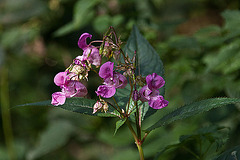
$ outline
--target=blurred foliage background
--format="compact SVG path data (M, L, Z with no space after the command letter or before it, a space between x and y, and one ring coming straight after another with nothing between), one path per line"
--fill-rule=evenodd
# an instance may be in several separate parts
M113 26L122 40L126 42L134 23L136 24L144 36L158 52L165 66L166 90L165 98L170 102L168 107L158 111L155 115L145 121L143 126L147 126L175 108L187 103L197 100L214 97L240 97L240 10L240 2L236 0L184 0L178 1L170 0L45 0L0 0L0 75L1 84L0 152L0 160L16 159L21 160L51 160L55 159L62 160L133 160L138 159L138 153L130 133L125 127L120 128L117 134L113 136L116 119L100 118L82 115L54 108L22 107L11 108L17 105L51 99L51 94L60 89L52 83L54 76L68 66L76 56L82 54L82 50L78 48L77 43L79 37L82 33L87 32L93 35L93 39L99 39L107 30L109 26ZM147 139L143 147L146 158L151 160L158 151L161 159L191 160L196 158L191 152L198 154L207 153L205 159L210 159L222 152L240 143L240 106L231 105L182 121L166 127L154 130ZM90 79L88 85L91 98L96 87L95 81Z

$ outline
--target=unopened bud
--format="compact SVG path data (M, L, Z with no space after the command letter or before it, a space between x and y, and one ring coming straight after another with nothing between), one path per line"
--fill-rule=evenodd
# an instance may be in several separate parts
M139 92L136 90L133 91L133 96L132 97L134 101L138 101L138 100L140 97Z
M100 102L98 101L94 104L93 109L93 115L95 113L103 107L103 104Z
M107 112L109 107L107 103L105 102L103 106L103 109L105 113Z

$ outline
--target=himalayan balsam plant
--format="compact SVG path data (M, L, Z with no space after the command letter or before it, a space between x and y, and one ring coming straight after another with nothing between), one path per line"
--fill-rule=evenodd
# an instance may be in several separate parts
M164 126L176 121L207 111L211 109L229 104L239 103L240 99L232 98L212 98L196 102L180 107L168 114L164 116L147 128L142 128L142 124L145 119L153 114L157 111L161 111L171 103L171 98L164 99L165 87L164 70L162 61L157 53L138 31L137 27L134 26L131 34L126 44L122 47L122 42L111 26L101 40L97 40L87 43L93 36L88 33L82 33L78 41L78 46L83 51L82 55L77 56L65 71L57 73L54 79L54 83L60 87L60 91L53 93L51 101L42 102L27 104L28 105L52 106L83 114L102 117L116 117L118 120L116 124L115 134L122 125L127 125L133 137L138 150L140 159L143 160L144 156L142 146L150 132L156 128ZM88 94L88 90L85 85L90 78L89 72L94 71L102 83L97 87L95 91L97 99L91 99L83 98Z

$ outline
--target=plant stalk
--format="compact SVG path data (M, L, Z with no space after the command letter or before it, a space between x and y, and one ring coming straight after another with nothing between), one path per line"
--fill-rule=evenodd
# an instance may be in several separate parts
M139 152L140 160L144 160L144 153L143 152L141 139L138 139L138 138L128 119L127 118L126 123L132 134L134 138L135 142L135 143L137 146Z
M7 67L3 67L1 71L0 88L0 103L2 107L1 106L2 118L3 131L4 133L5 141L9 157L10 160L14 160L16 159L15 152L13 144L13 135L11 121L10 107L9 100L8 75L8 71Z

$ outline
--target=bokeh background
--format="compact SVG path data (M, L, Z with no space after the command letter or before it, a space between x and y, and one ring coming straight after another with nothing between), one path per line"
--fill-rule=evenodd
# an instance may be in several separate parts
M196 100L214 97L240 97L240 3L236 0L96 0L0 0L0 78L1 84L0 88L1 98L0 103L1 107L0 122L0 160L7 160L109 160L138 160L138 152L130 133L127 128L123 127L113 136L116 119L102 118L77 114L56 108L40 107L16 107L17 105L51 99L51 94L60 89L52 83L54 76L59 72L65 70L75 57L82 54L82 50L78 48L77 43L79 37L82 33L87 32L93 35L93 39L99 39L107 30L109 26L113 26L123 42L126 42L132 27L135 23L144 36L156 50L159 54L165 66L166 90L165 98L170 102L168 107L158 111L155 115L145 121L143 126L147 126L157 120L163 115L178 107ZM154 130L149 136L143 146L146 159L152 160L155 154L171 144L179 144L162 154L160 159L166 159L191 160L196 158L185 148L191 148L195 153L199 153L199 142L206 150L208 159L240 143L240 110L239 106L230 105L204 114L198 115L190 119L180 121L166 127ZM201 135L198 129L211 126L210 136L215 137L216 141ZM88 86L93 94L96 87L95 80L89 80ZM185 141L181 139L182 135L196 135Z

